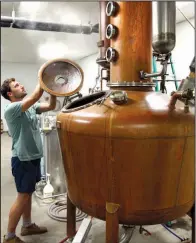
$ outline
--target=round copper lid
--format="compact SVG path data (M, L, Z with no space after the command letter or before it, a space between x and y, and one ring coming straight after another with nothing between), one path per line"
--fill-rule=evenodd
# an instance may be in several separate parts
M71 61L67 59L53 59L53 60L46 62L40 69L38 75L41 87L47 92L55 96L69 96L74 94L79 91L82 87L83 81L83 71L78 65Z

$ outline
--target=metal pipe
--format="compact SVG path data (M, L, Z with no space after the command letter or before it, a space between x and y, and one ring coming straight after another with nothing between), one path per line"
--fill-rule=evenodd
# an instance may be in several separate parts
M104 67L108 67L108 69L110 65L107 61L105 57L106 51L110 44L110 40L106 38L106 28L109 23L109 16L106 15L106 7L108 2L106 1L100 1L99 3L100 17L99 30L100 36L100 40L97 44L97 47L98 45L100 51L99 52L99 56L96 60L96 63L101 66Z
M166 76L167 70L168 61L171 55L171 53L167 54L169 55L165 55L161 58L163 59L160 59L162 67L163 66L161 71L156 73L152 73L152 74L144 72L143 70L141 71L140 72L140 77L141 79L145 79L155 77L159 77L159 76L163 77L165 74Z
M135 226L132 227L128 226L123 226L124 232L121 236L119 242L120 243L126 243L130 242L131 239L133 235L134 229L135 231Z
M159 53L160 54L166 54L170 52L174 49L176 42L176 3L173 1L156 1L158 2L153 2L153 37L152 46L155 52Z
M109 41L106 37L106 28L109 23L109 16L106 15L106 7L108 2L106 1L101 1L99 2L100 12L100 42L101 40L100 47L100 57L101 59L105 58L105 55L106 51L110 44L110 39Z
M1 16L1 22L0 20L1 27L10 27L18 29L27 29L31 30L48 31L63 32L77 34L84 34L99 33L99 24L97 24L93 26L71 25L69 25L49 22L33 21L23 18L14 18L5 16Z
M140 71L140 77L141 79L145 79L150 78L157 77L161 76L166 75L167 69L167 62L166 60L163 64L162 70L159 72L150 74L143 72L145 71Z
M194 204L191 210L192 225L192 242L195 242L195 204Z
M102 92L103 89L103 79L107 80L108 82L108 72L109 70L105 68L102 68L101 71L101 77L100 84L101 82L101 87L100 88ZM103 77L103 71L107 71L107 77Z

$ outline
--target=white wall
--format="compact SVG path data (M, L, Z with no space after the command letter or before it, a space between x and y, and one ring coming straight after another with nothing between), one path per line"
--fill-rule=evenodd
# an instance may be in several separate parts
M89 56L79 60L77 62L82 69L84 73L84 82L82 90L81 88L81 93L84 95L88 95L89 93L89 88L93 88L95 86L96 82L96 78L98 75L98 68L101 69L99 65L96 64L96 60L98 56L99 58L99 54L98 52L95 54L93 54ZM104 90L108 89L106 85L106 81L104 79L103 82L103 90ZM97 87L101 88L100 87L100 80L98 80L96 88ZM103 76L105 76L105 74L103 71ZM100 74L100 71L99 72Z
M37 83L37 75L39 68L39 66L35 64L14 63L13 63L1 63L1 85L5 79L10 78L14 78L19 82L24 85L26 90L27 90L28 94L32 93ZM1 96L1 119L3 119L4 129L6 131L7 131L7 127L6 123L4 119L4 109L6 105L10 103L9 101L5 99Z
M91 88L95 85L95 81L98 74L98 65L96 64L96 60L98 56L98 54L94 54L84 58L77 61L78 65L81 67L84 72L84 79L83 86L80 92L84 95L87 95L89 92L89 88Z
M177 80L181 80L187 77L189 73L189 66L195 54L195 32L194 30L187 21L183 21L185 22L178 23L176 27L176 45L172 53L172 57L174 64L176 75ZM97 75L98 65L96 64L96 60L98 53L97 53L82 59L78 61L79 66L80 65L84 72L84 86L82 90L82 93L88 94L88 89L93 87L95 83L95 79ZM166 85L168 93L169 94L173 91L175 90L175 84L172 82L167 82ZM171 65L168 65L168 72L169 76L168 79L172 79ZM194 17L190 20L193 25L194 25ZM159 72L159 63L157 63L157 68ZM106 84L104 80L103 82L105 84ZM106 89L106 86L103 88Z
M38 82L38 72L41 66L41 64L34 64L14 63L8 63L2 62L1 65L1 85L5 79L10 78L14 78L20 83L24 86L29 96L32 92L33 92ZM1 96L1 119L3 119L4 131L8 130L6 122L4 118L4 109L10 102ZM62 97L58 97L62 107L62 105L64 98ZM43 101L45 96L49 96L45 91L41 99Z
M176 29L176 45L172 53L177 77L179 79L185 78L189 73L190 72L189 67L193 58L195 54L195 31L191 25L186 21L177 24ZM194 27L195 24L195 18L193 18L190 21Z

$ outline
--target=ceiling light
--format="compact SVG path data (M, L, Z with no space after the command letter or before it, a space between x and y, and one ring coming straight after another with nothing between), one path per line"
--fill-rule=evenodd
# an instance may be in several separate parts
M65 44L56 42L52 43L48 43L40 45L38 50L39 54L39 55L41 58L49 60L49 59L60 58L64 57L67 53L68 52L68 48Z

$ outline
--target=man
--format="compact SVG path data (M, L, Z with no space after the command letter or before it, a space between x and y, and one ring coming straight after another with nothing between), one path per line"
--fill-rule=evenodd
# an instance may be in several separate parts
M8 232L4 239L3 243L25 243L20 238L15 235L15 230L22 215L23 217L23 225L21 229L21 236L44 233L48 231L45 227L40 227L31 222L31 206L32 194L35 190L35 185L40 179L40 161L43 156L41 137L37 118L36 114L40 114L40 113L55 109L56 103L56 97L51 96L50 103L36 103L42 95L43 91L38 83L33 93L27 98L24 97L28 94L27 93L22 85L13 78L4 81L1 87L1 95L12 102L7 107L4 114L12 140L12 157L11 161L12 169L12 173L15 179L15 182L18 194L16 200L11 208L9 215Z

